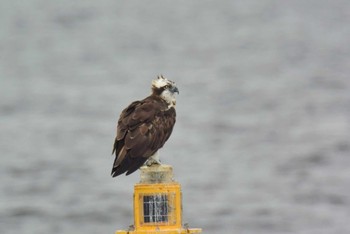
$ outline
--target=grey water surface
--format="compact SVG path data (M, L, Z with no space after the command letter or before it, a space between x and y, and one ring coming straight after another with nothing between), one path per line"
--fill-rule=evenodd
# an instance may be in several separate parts
M184 221L192 227L202 227L205 233L282 234L287 233L310 234L350 234L350 2L343 0L247 1L169 0L141 1L87 1L1 0L0 8L0 234L42 234L55 233L76 234L113 233L117 229L125 229L133 222L132 203L133 184L139 181L139 172L111 179L110 172L113 161L111 154L116 122L121 110L134 100L141 99L150 94L150 83L159 73L177 82L180 92L177 101L177 121L173 134L160 153L162 162L173 166L176 180L182 184Z

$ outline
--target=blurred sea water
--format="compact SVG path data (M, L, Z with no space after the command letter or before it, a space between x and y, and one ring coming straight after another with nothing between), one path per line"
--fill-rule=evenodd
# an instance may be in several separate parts
M176 180L182 184L184 221L192 227L202 227L205 233L224 233L267 234L278 233L319 234L350 233L350 78L350 2L342 0L280 1L182 1L66 1L29 0L25 1L1 1L0 18L0 233L113 233L117 229L125 229L133 222L132 205L133 184L139 181L139 172L111 179L110 172L113 161L111 153L115 132L115 125L121 110L134 100L141 99L150 94L150 83L159 73L176 82L180 90L177 102L177 121L173 134L160 153L162 162L173 166Z

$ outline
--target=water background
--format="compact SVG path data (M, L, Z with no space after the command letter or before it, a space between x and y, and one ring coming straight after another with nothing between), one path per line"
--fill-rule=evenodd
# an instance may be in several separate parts
M146 1L78 0L46 1L42 0L12 1L1 0L0 6L0 233L42 234L53 233L77 234L112 233L117 229L126 229L132 222L132 200L133 184L139 181L139 173L111 179L110 172L113 161L111 153L115 132L115 124L121 110L134 100L141 99L150 94L150 81L160 73L177 82L180 91L177 104L178 119L172 136L160 153L162 162L173 166L176 180L182 184L184 221L192 227L200 227L207 233L279 234L286 233L311 234L350 234L350 2L343 0L248 1L166 0Z

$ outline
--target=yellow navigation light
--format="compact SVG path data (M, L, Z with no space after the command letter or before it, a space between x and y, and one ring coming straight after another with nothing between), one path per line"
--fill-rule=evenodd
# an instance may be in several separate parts
M134 225L128 231L122 230L116 231L116 234L140 234L165 233L169 234L176 233L201 233L201 229L197 228L187 228L182 227L182 197L180 184L174 181L173 178L172 167L167 165L154 165L150 167L145 166L141 167L141 182L134 185Z
M146 185L140 184L135 185L134 202L134 214L135 228L139 229L156 226L160 228L164 226L168 228L181 228L181 198L180 185L175 183L164 186L164 184L150 184Z

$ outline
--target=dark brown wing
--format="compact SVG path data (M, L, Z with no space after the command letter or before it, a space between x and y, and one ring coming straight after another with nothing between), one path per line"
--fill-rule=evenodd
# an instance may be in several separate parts
M173 107L166 111L167 105L162 99L152 96L151 96L143 100L134 102L124 109L119 118L117 129L117 134L113 149L113 153L115 152L116 156L112 170L112 176L114 177L127 172L126 175L130 174L135 171L144 164L144 162L160 148L161 148L170 136L174 125L176 116L175 110Z

